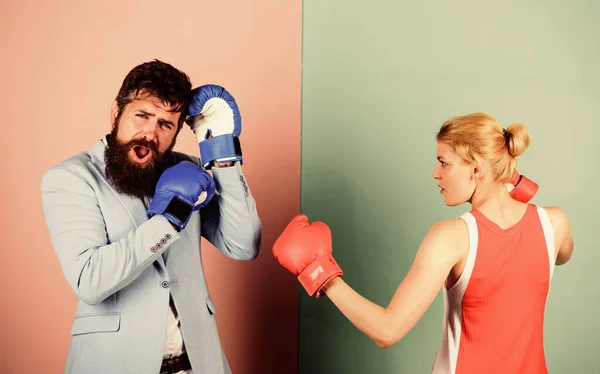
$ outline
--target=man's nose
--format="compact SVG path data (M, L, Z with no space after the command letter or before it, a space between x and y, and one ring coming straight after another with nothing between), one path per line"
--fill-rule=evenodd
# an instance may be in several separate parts
M156 134L159 127L158 121L153 119L151 119L146 122L142 131L143 137L147 140L151 141L155 139L156 138Z

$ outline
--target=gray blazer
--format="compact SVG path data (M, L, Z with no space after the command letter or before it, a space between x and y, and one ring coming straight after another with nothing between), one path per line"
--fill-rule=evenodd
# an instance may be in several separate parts
M107 140L102 139L90 150L79 154L49 169L43 177L41 185L44 213L52 244L66 278L79 301L71 331L72 335L65 373L149 374L159 372L165 343L170 293L176 307L187 352L194 372L202 374L219 374L231 372L220 341L214 316L215 308L208 291L199 250L201 235L228 257L238 260L251 260L257 257L261 243L262 229L254 201L238 162L233 167L212 169L218 191L208 205L194 213L185 229L178 233L164 217L158 215L147 220L144 201L115 192L105 177L104 152ZM175 152L176 161L189 160L198 164L200 159Z

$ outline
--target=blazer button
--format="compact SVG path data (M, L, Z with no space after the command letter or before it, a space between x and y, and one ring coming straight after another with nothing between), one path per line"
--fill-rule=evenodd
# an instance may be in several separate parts
M169 288L169 282L167 281L162 281L161 283L161 287L164 288Z
M160 243L164 245L166 242L166 238L161 238Z
M155 251L156 253L157 248L154 246L150 248L150 251L154 253Z
M171 234L168 234L168 232L165 236L165 237L167 240L171 239Z

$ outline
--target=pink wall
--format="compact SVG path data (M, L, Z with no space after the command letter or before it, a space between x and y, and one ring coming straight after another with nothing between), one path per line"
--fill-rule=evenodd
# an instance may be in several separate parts
M245 173L257 202L264 228L263 252L255 262L237 262L227 259L210 246L204 253L208 281L217 309L217 318L223 344L235 374L296 372L297 332L297 281L277 265L270 252L272 243L290 218L299 211L301 37L301 1L237 0L224 2L192 1L171 2L150 0L143 1L109 0L93 2L61 1L36 2L28 0L1 2L0 7L1 92L3 145L0 149L2 179L0 201L4 215L0 250L2 347L0 351L0 371L14 373L59 373L63 371L70 337L69 333L76 301L65 280L50 244L41 208L40 181L45 169L89 147L109 130L109 108L124 76L136 64L155 58L169 62L188 73L194 86L210 82L224 85L234 94L240 106L243 118L242 144L245 155ZM190 131L182 131L176 150L197 154L197 145Z

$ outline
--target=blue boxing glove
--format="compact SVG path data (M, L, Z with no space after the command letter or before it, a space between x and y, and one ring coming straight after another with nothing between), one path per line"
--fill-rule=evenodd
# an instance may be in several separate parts
M198 87L191 91L191 96L186 115L186 121L198 139L203 168L210 169L217 162L233 162L238 161L243 162L239 137L242 129L240 112L235 100L227 90L220 86L211 84Z
M150 218L154 215L158 214L162 215L174 225L178 231L184 229L190 219L192 212L198 210L207 204L213 197L216 189L214 180L210 174L194 163L187 161L183 161L165 170L160 177L155 189L155 193L146 215Z

